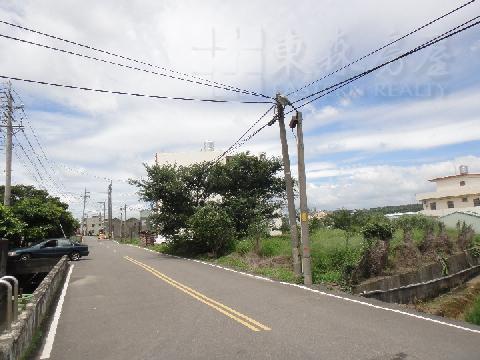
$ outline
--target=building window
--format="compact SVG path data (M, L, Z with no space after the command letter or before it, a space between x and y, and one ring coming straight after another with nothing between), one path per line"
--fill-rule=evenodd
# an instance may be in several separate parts
M480 206L480 198L474 198L473 202L474 204L474 206Z
M448 208L454 208L454 202L452 201L447 201L447 204Z
M465 181L460 181L460 186L465 186L466 182L465 184Z
M432 210L436 210L436 202L431 202L430 205L430 209Z
M423 200L423 204L426 205L427 204L427 200Z

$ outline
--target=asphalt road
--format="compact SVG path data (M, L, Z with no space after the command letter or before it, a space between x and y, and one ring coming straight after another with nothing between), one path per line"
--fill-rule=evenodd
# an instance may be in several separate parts
M342 296L337 297L275 282L271 282L191 261L169 257L109 241L98 241L94 238L87 238L91 256L74 263L49 359L67 360L88 359L308 359L358 359L379 360L442 359L471 360L480 359L480 328L435 317L426 318L409 316L404 309L379 302L350 297L361 302L352 302ZM398 313L384 308L401 309Z

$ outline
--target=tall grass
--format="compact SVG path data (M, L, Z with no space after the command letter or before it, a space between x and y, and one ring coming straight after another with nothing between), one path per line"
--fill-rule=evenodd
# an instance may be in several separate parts
M465 317L465 320L471 323L478 325L480 325L480 295L475 301L472 307Z

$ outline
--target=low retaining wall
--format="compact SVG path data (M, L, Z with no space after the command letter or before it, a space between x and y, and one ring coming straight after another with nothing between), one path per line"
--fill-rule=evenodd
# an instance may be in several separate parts
M464 253L460 253L445 259L445 263L436 263L423 267L418 270L403 274L396 275L380 279L367 283L358 285L353 288L353 292L363 296L388 302L405 303L412 303L418 300L422 300L435 297L444 292L465 282L471 278L480 274L480 258L476 258ZM448 275L443 274L445 266L448 271Z
M3 333L0 337L0 360L16 360L20 358L24 351L28 348L35 333L41 324L47 313L51 305L56 299L59 291L63 285L69 267L67 257L63 256L58 262L40 284L33 294L31 302L27 304L26 308L23 312L19 314L17 321L12 323L11 330Z

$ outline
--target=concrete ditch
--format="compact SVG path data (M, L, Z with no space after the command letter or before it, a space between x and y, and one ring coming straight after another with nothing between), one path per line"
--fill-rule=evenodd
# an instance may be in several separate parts
M474 257L467 253L458 253L447 258L442 262L435 263L422 267L418 270L379 279L362 284L353 287L353 292L368 298L374 298L386 302L407 304L416 302L418 300L424 300L433 298L451 289L464 283L475 276L480 275L480 258Z
M29 346L37 330L38 330L46 316L52 304L57 300L59 292L63 285L69 268L69 264L66 256L63 256L48 274L33 293L31 302L26 305L26 309L18 315L18 320L12 323L10 330L3 332L0 336L0 360L15 360L20 359L22 355Z

